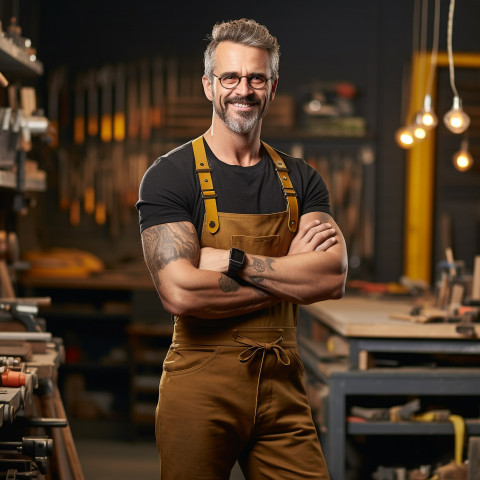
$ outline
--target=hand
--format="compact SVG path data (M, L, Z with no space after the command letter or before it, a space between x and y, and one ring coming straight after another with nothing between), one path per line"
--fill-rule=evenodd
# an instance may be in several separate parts
M200 259L198 268L204 270L208 270L217 272L221 273L225 273L228 271L229 259L229 250L218 249L209 247L203 247L200 251Z
M336 243L336 232L330 223L321 223L318 219L306 224L304 228L300 229L291 244L287 255L317 251L325 251Z

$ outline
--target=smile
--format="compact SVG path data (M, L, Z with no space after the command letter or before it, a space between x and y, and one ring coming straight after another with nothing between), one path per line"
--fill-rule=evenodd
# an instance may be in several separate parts
M235 103L233 103L234 106L240 108L247 108L253 106L254 104Z

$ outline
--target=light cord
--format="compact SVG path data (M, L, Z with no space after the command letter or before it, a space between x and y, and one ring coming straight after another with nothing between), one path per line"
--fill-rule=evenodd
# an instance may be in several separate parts
M434 24L434 28L432 46L432 50L430 62L430 70L426 93L430 96L432 90L434 74L437 64L438 51L439 39L439 31L440 9L440 0L435 0Z
M419 50L421 60L419 70L419 78L422 79L424 78L425 69L426 65L426 54L427 32L428 8L428 0L422 0L421 9L420 39Z
M453 20L455 5L455 0L450 0L449 13L448 18L447 41L448 56L449 64L450 84L455 97L458 97L458 92L455 85L454 64L453 59L452 42L453 24Z

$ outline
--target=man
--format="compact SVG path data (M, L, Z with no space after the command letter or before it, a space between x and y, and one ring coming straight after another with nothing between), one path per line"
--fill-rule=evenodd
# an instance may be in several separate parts
M327 189L317 172L303 161L274 150L260 141L262 120L277 90L279 49L278 42L265 27L251 20L240 19L215 25L205 55L205 73L202 79L205 95L213 104L212 125L205 134L158 159L146 173L141 185L138 205L145 259L165 308L175 316L174 340L165 359L156 414L156 432L163 480L180 479L228 480L233 464L238 461L247 479L291 480L296 479L328 479L328 474L311 416L303 381L303 367L296 348L297 305L343 296L347 265L344 238L330 214Z

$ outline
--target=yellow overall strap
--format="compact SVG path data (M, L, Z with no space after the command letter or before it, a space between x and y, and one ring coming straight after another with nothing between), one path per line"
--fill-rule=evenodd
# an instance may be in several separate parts
M217 196L213 186L212 179L203 141L203 136L200 136L192 142L196 167L196 171L200 181L202 197L204 200L206 215L206 222L209 232L213 234L217 232L219 225L218 214L216 200Z
M278 153L271 147L269 145L262 141L263 146L265 147L273 162L282 185L283 189L288 205L289 218L288 227L291 232L296 232L298 225L299 212L298 207L297 195L288 175L288 169L285 164L285 163Z

